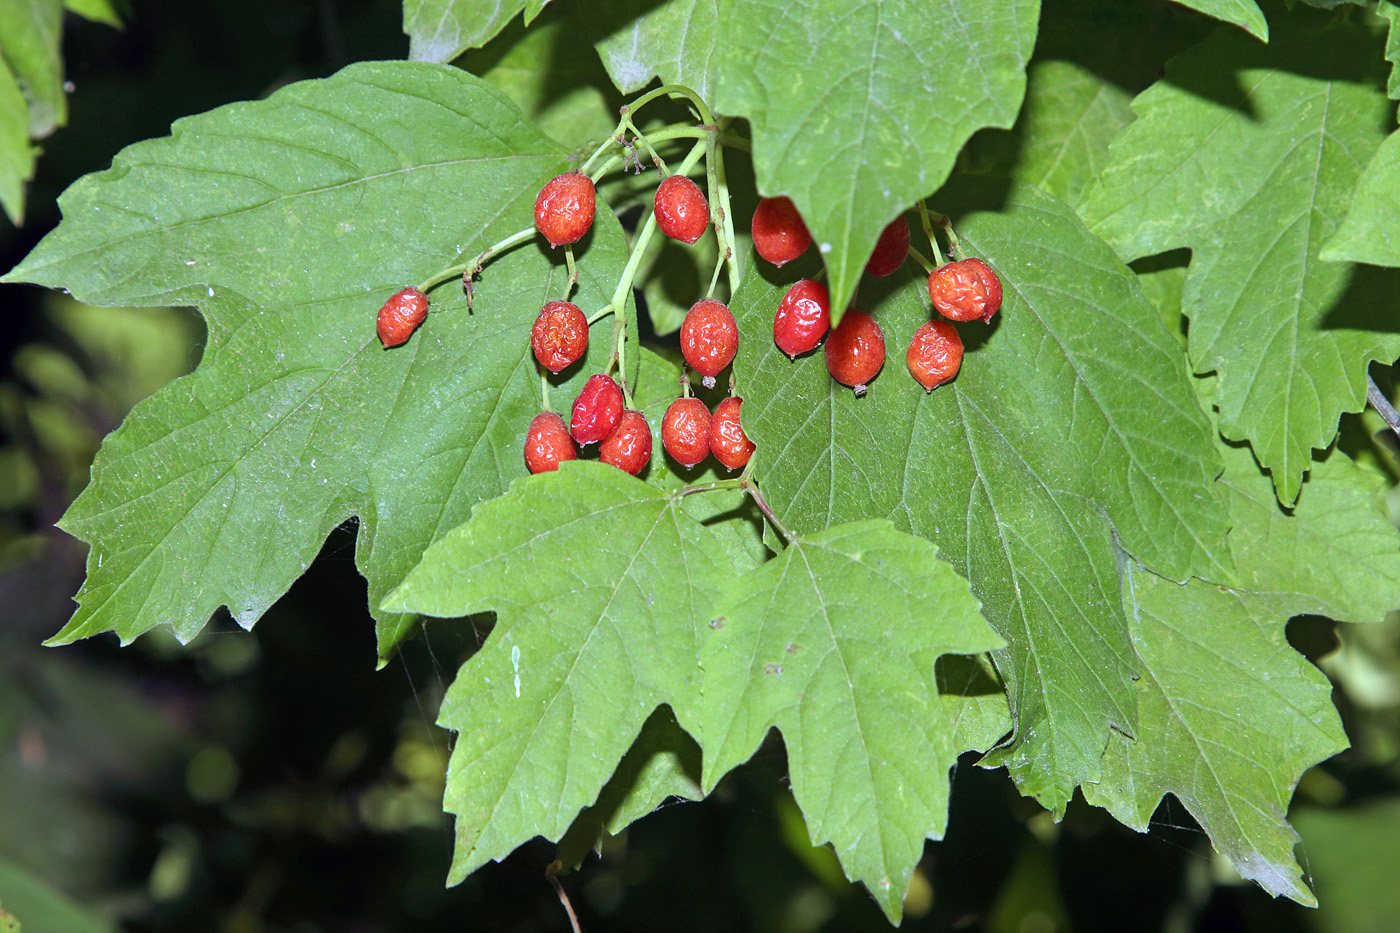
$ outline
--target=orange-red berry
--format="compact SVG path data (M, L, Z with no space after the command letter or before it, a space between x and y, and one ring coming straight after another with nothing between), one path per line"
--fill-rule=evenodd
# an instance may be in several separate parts
M953 379L958 373L963 356L963 344L954 325L946 321L930 321L920 326L913 336L906 355L907 365L914 378L928 391Z
M1002 285L996 273L981 260L976 258L969 258L962 261L964 265L972 269L982 281L987 293L987 300L981 319L984 323L989 322L991 318L999 309L1002 303L1003 294Z
M533 352L540 365L552 372L557 373L581 358L587 348L588 326L586 317L578 305L565 301L553 301L544 305L532 328L531 341Z
M761 257L777 267L802 255L811 243L811 236L796 207L788 197L763 198L755 211L751 225L751 231L754 247Z
M389 298L381 307L377 316L377 331L379 338L385 347L394 347L405 343L426 317L429 302L427 296L415 288L409 287L401 290Z
M999 279L979 260L964 260L949 263L930 273L928 284L929 295L934 306L943 316L956 321L968 321L980 318L987 322L1001 304L1001 289Z
M773 332L776 345L791 357L810 351L818 345L830 326L829 293L824 284L807 279L801 279L790 287L780 302L774 320Z
M884 228L866 265L866 271L873 277L879 278L893 273L902 265L907 257L910 244L910 231L907 222L902 214Z
M528 430L524 447L524 455L527 468L531 474L557 470L560 461L576 459L577 455L575 445L564 425L562 418L556 413L546 412L537 415L533 418Z
M741 397L727 397L721 401L714 411L711 421L709 443L711 453L729 470L736 470L746 466L755 448L755 444L749 440L743 430L740 419Z
M682 353L688 365L702 376L703 385L708 388L714 387L716 375L733 360L737 349L738 331L734 317L725 304L714 299L703 299L690 308L683 321L679 336Z
M839 325L828 336L825 349L827 367L833 378L845 385L853 387L857 396L865 394L867 385L882 368L885 357L885 343L883 333L878 324L865 312L848 308Z
M554 247L575 243L587 233L593 222L596 204L596 190L593 181L579 171L558 175L545 184L535 200L535 220L537 228Z
M640 412L631 409L623 411L618 427L601 442L599 459L634 475L638 474L650 461L652 449L652 434L648 423Z
M618 427L623 414L624 402L620 387L610 376L596 373L588 379L573 405L571 415L570 432L575 442L582 446L604 440Z
M687 244L692 244L699 240L709 225L709 211L705 196L697 184L687 177L673 174L662 181L655 194L654 209L659 228L667 236Z
M677 399L670 404L663 417L661 428L661 435L663 446L667 453L684 467L691 468L705 459L710 453L710 436L712 417L706 405L698 398L686 397Z

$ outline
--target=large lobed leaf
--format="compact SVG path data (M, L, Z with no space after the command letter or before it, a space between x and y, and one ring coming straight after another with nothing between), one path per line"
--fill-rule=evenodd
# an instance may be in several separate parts
M523 11L526 26L535 18L551 0L425 0L403 0L404 32L410 36L410 59L434 63L450 62L466 50L483 45L503 30L512 18Z
M1278 496L1286 505L1296 500L1313 448L1326 446L1335 435L1339 415L1364 406L1366 364L1400 355L1400 337L1389 322L1400 293L1400 274L1320 261L1319 252L1341 222L1363 169L1381 145L1395 110L1383 91L1378 39L1363 23L1313 25L1318 18L1296 11L1277 24L1268 47L1236 33L1223 33L1170 63L1166 79L1135 99L1138 119L1112 144L1112 162L1080 207L1090 226L1130 259L1185 246L1194 250L1182 308L1190 318L1190 355L1197 372L1219 372L1221 429L1228 438L1249 440L1260 463L1272 471ZM1338 246L1336 255L1368 258Z
M55 640L63 642L112 629L126 642L155 625L170 624L181 639L191 638L221 604L247 627L304 571L332 527L353 515L361 519L356 556L376 606L434 539L466 519L471 506L525 472L520 450L525 428L542 402L527 333L542 302L562 293L562 263L531 242L487 266L471 313L456 283L435 290L428 320L407 345L385 351L374 336L375 311L390 293L476 254L492 242L532 223L532 200L544 180L568 166L558 146L534 128L502 94L462 71L412 62L354 65L331 78L290 85L263 102L233 105L175 123L172 137L134 145L116 157L112 170L83 178L60 200L66 218L7 279L66 288L82 301L108 305L198 304L208 321L209 341L199 370L143 403L105 443L93 466L92 481L64 518L62 527L92 544L79 609ZM606 303L626 258L622 233L605 207L583 247L579 302L591 310ZM393 648L408 620L379 614L381 653ZM583 363L556 379L556 397L570 397L589 367ZM590 365L601 367L612 342L600 337L590 347Z
M819 351L792 362L771 344L771 319L784 285L749 275L735 300L745 350L736 363L746 426L758 445L759 472L772 505L798 532L861 518L884 517L933 541L971 581L989 620L1010 646L996 655L1016 719L1015 741L991 760L1008 765L1023 790L1061 811L1078 782L1097 780L1111 725L1131 734L1135 719L1131 681L1137 667L1122 609L1115 537L1127 551L1170 577L1229 577L1225 511L1212 482L1219 468L1208 425L1192 394L1181 352L1139 290L1134 276L1064 205L1028 187L1003 192L974 178L956 178L939 206L951 211L964 245L999 271L1007 299L993 325L961 325L969 349L957 380L927 396L903 370L908 336L931 314L923 281L898 274L867 289L862 301L885 331L888 354L884 370L861 399L831 381Z

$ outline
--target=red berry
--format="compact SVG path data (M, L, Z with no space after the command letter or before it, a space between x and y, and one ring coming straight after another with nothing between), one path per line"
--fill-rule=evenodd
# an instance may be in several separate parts
M711 453L730 471L746 466L756 446L748 439L741 426L740 416L741 398L731 396L722 400L716 408L711 420L709 443Z
M607 375L595 374L589 378L573 405L571 417L571 436L580 446L604 440L617 428L622 418L624 403L622 392L616 382Z
M884 228L878 240L873 253L866 265L866 271L873 277L883 277L893 273L902 265L907 257L910 243L910 231L906 219L901 215Z
M577 459L575 446L564 425L562 418L557 413L545 412L535 416L532 420L527 433L524 449L525 461L530 474L557 470L560 461Z
M866 386L882 368L885 357L885 344L883 332L875 321L863 311L848 309L841 322L831 333L826 343L825 350L827 366L832 376L840 383L853 387L857 396L865 394Z
M567 301L553 301L544 305L533 326L531 336L532 349L538 362L551 372L557 373L578 360L587 349L588 325L586 317L579 307Z
M807 279L801 279L789 288L780 303L774 318L774 340L777 346L791 357L810 351L818 345L830 326L829 294L824 284Z
M934 306L943 316L956 321L968 321L978 318L989 320L1000 303L1000 282L996 282L996 302L995 306L982 270L978 266L986 267L979 260L977 266L970 265L970 259L946 264L930 274L928 284L929 293ZM987 269L987 273L995 280L995 275Z
M658 224L662 232L669 237L688 244L693 244L703 235L709 224L709 209L704 195L696 183L684 176L672 175L662 181L655 194L654 209Z
M557 176L546 183L535 200L535 225L553 247L575 243L587 233L593 221L596 203L596 190L592 180L580 172L574 171Z
M931 321L923 324L915 333L906 354L907 365L914 378L928 391L953 379L958 373L963 355L963 344L954 325L946 321Z
M705 459L710 453L711 414L703 402L697 397L677 398L669 405L662 420L661 435L664 448L679 464L690 469Z
M1000 308L1002 301L1002 287L999 277L982 260L975 258L969 258L962 261L964 265L972 269L982 281L987 293L987 302L980 319L985 323L989 322L991 318Z
M751 231L754 247L761 257L778 267L802 255L811 243L811 237L796 207L788 197L762 198L753 216Z
M600 459L635 476L650 462L652 448L652 435L648 423L640 412L630 409L623 412L619 425L600 445Z
M401 290L389 298L380 308L377 318L377 330L379 338L385 347L393 347L405 343L425 318L428 310L428 297L415 288L409 287Z
M734 359L737 348L738 332L734 317L725 304L714 299L704 299L693 305L685 316L680 331L681 350L688 365L702 376L704 387L714 388L715 376Z

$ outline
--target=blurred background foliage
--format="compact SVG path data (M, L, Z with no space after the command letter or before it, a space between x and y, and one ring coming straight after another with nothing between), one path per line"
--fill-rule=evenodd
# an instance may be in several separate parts
M376 673L373 628L353 560L353 523L331 536L313 568L249 634L223 618L187 647L153 634L122 650L110 636L55 650L40 646L66 619L83 572L84 548L52 526L84 483L96 446L138 400L197 365L203 329L189 309L95 309L38 289L4 286L0 386L0 931L83 933L87 931L301 931L566 930L569 922L545 877L555 846L539 839L449 890L442 886L453 846L440 801L450 737L432 724L445 686L488 629L430 623L390 666ZM1400 907L1400 615L1381 625L1350 627L1311 617L1292 620L1289 640L1331 676L1354 748L1305 775L1292 810L1322 909L1310 912L1240 882L1179 804L1164 801L1151 834L1141 837L1077 799L1062 824L1016 793L1004 775L963 762L956 773L948 839L929 846L905 901L907 930L980 929L1021 933L1095 929L1376 931L1393 929ZM333 71L354 60L405 56L399 6L391 0L248 0L235 4L140 0L123 7L119 27L69 14L61 40L68 122L44 140L20 228L0 218L0 268L9 269L58 221L56 195L81 174L103 168L123 145L166 133L173 119ZM668 805L614 838L563 882L585 930L670 928L792 931L888 929L869 897L846 883L830 851L812 848L786 786L782 745L776 737L705 802ZM530 63L573 40L556 3L528 33L516 25L461 63L503 86L552 133L620 103L600 66L567 66L541 75ZM1353 456L1389 477L1392 517L1400 515L1396 449L1370 414L1347 418L1341 442ZM643 285L660 341L679 323L681 289L653 277ZM609 200L626 208L634 186L619 178ZM713 260L696 255L695 276Z

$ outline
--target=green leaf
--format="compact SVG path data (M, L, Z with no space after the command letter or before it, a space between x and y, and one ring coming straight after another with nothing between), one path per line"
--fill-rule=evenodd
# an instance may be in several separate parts
M0 913L0 930L5 930L8 923L15 932L23 928L33 933L110 933L117 928L109 919L77 902L25 867L5 859L0 859L0 902L6 906Z
M1400 234L1396 231L1400 223L1400 133L1392 133L1379 148L1357 184L1351 207L1340 227L1326 243L1319 256L1324 261L1346 261L1393 267L1400 266Z
M37 151L30 143L28 128L28 105L13 73L4 59L0 56L0 206L16 226L23 223L26 184L33 177Z
M63 62L61 52L63 0L19 0L0 4L0 52L16 77L29 105L28 131L31 137L44 137L66 122L66 100L63 88Z
M1287 805L1302 771L1347 746L1325 676L1287 645L1282 624L1292 615L1309 613L1359 621L1377 621L1400 602L1400 537L1378 509L1381 481L1336 451L1315 464L1294 511L1284 512L1246 449L1225 448L1226 470L1220 481L1230 495L1231 542L1242 586L1234 589L1196 581L1180 586L1138 571L1123 594L1144 676L1137 684L1139 718L1135 741L1115 736L1106 755L1103 782L1085 789L1086 798L1143 832L1164 793L1175 794L1244 877L1307 905L1315 903L1292 857L1296 836L1286 823Z
M525 10L525 26L537 17L549 0L407 0L403 1L404 32L410 37L410 60L436 63L450 62L466 50L483 46L504 29L513 17Z
M1392 65L1387 84L1387 95L1393 99L1400 99L1400 8L1392 3L1380 3L1376 11L1386 22L1388 27L1386 36L1385 59Z
M1344 809L1328 810L1312 807L1301 809L1293 817L1304 843L1308 867L1317 892L1319 907L1316 928L1326 933L1385 933L1393 927L1400 910L1400 890L1394 883L1395 840L1400 837L1400 800L1393 796L1372 798Z
M663 84L686 85L709 102L715 90L716 60L721 34L719 30L719 5L710 0L613 0L601 10L579 10L579 20L595 37L595 47L615 85L626 94L640 91L657 76Z
M91 21L118 28L122 25L118 7L110 0L64 0L63 6L69 11Z
M703 786L710 790L725 773L750 757L771 727L781 730L786 745L793 793L804 814L813 845L831 843L848 876L865 884L893 924L898 922L909 877L923 853L924 839L941 837L946 825L950 767L966 747L954 743L955 723L936 700L935 661L941 654L986 652L1003 644L981 617L967 584L927 541L898 531L887 520L838 525L794 540L780 555L737 580L720 606L701 657L703 705L696 732L706 753Z
M903 529L930 538L971 582L990 622L1010 645L996 656L1017 719L1015 743L992 760L1009 765L1024 791L1061 810L1078 782L1095 780L1111 724L1131 733L1134 716L1130 682L1136 666L1122 609L1115 535L1129 553L1177 579L1192 575L1229 576L1225 512L1212 480L1220 468L1210 429L1193 396L1180 350L1138 288L1135 276L1058 201L1025 186L1003 191L983 180L960 176L936 205L950 212L966 249L987 261L1002 277L1006 302L991 326L961 325L968 350L958 379L926 396L906 374L899 349L929 313L925 282L903 271L862 290L862 299L885 331L889 352L885 367L862 399L831 381L819 352L791 361L771 344L771 317L785 286L750 274L735 300L744 351L735 364L747 431L758 445L756 475L783 521L800 532L858 518L888 517ZM972 209L991 201L999 211Z
M535 241L502 255L482 272L471 313L455 282L434 290L428 320L405 346L385 351L375 338L374 315L388 294L481 252L489 244L532 224L532 200L544 181L566 167L565 155L496 90L460 70L417 63L357 64L328 79L290 85L263 101L232 105L175 123L172 137L137 144L115 157L112 170L81 179L59 200L66 218L8 278L64 288L89 304L197 304L208 321L208 342L200 368L140 405L98 453L90 484L62 521L64 528L92 544L78 610L55 640L65 642L111 629L125 641L165 623L187 641L222 604L249 627L310 563L331 528L358 515L357 564L368 579L372 606L406 574L432 540L466 519L472 506L525 472L520 446L542 391L527 336L542 301L563 291L562 259ZM626 258L623 235L605 206L582 245L578 300L593 309L607 304ZM555 399L572 398L592 366L600 369L613 348L607 339L593 341L588 362L551 379ZM386 657L410 620L380 616L380 651Z
M685 724L699 693L698 652L726 582L751 566L735 523L701 524L681 506L684 501L601 463L565 462L559 471L517 480L503 496L478 505L470 520L435 544L387 601L387 609L450 616L494 609L498 622L482 650L463 667L444 699L439 723L459 733L449 768L444 807L457 815L457 842L450 879L454 884L487 860L501 858L536 834L559 839L583 808L593 802L653 710L666 702Z
M1400 339L1388 322L1400 297L1400 278L1391 273L1317 261L1320 247L1333 234L1367 162L1381 145L1395 106L1380 93L1374 36L1353 22L1321 30L1306 28L1319 17L1295 12L1277 25L1267 48L1237 33L1223 33L1170 63L1166 78L1135 100L1138 119L1112 144L1112 163L1080 207L1090 226L1130 259L1185 246L1193 249L1183 308L1191 320L1189 350L1196 371L1220 373L1221 430L1228 438L1249 440L1260 463L1271 470L1280 501L1294 502L1314 449L1332 441L1341 412L1361 410L1365 399L1365 371L1369 361L1400 356Z
M1269 41L1269 30L1264 14L1253 0L1174 0L1179 4L1224 22L1239 26L1253 36L1265 42Z

